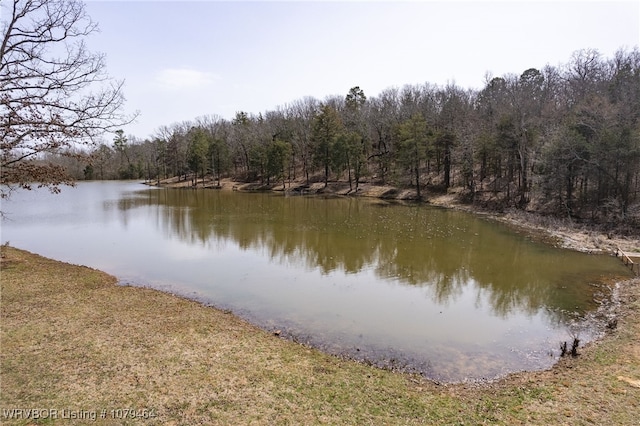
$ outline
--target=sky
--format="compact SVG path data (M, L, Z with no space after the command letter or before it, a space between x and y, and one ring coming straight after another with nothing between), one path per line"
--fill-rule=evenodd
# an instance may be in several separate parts
M521 74L525 69L566 64L576 50L593 48L609 59L620 47L629 49L640 45L640 2L636 1L401 1L190 1L139 0L135 1L86 0L87 12L99 24L100 32L87 39L89 50L106 54L107 70L114 79L125 80L126 111L141 113L136 121L124 128L126 134L142 139L153 136L161 126L213 115L231 120L239 110L254 114L276 109L308 95L321 100L334 95L345 96L351 87L359 86L369 98L391 87L429 83L443 86L452 82L465 89L482 89L488 75Z

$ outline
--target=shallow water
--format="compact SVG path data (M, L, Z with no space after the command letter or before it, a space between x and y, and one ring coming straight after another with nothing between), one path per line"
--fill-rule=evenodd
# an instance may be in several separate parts
M580 321L599 307L593 299L606 297L610 291L605 283L630 274L615 258L577 253L537 243L498 224L465 213L417 205L392 204L378 200L309 197L199 190L158 189L127 182L86 182L55 196L43 190L17 192L3 204L2 241L52 258L102 269L118 277L122 283L150 286L176 292L234 312L267 329L326 350L384 366L413 370L439 381L493 378L515 371L547 368L557 360L560 343L577 334L584 343L598 332Z

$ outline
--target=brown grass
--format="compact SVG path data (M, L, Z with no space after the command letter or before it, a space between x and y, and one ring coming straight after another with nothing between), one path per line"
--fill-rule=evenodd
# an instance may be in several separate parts
M96 270L55 261L9 247L2 247L1 293L0 420L3 424L47 423L52 420L8 420L6 410L32 408L95 412L100 424L505 424L596 424L603 425L640 424L640 399L640 280L630 281L621 286L622 310L617 329L603 340L587 347L577 359L566 359L549 371L518 374L493 384L440 386L411 375L390 372L330 356L269 334L225 312L154 290L119 286L113 277ZM155 418L113 419L117 409L136 408L142 416L152 413ZM87 419L57 421L67 424L88 424Z

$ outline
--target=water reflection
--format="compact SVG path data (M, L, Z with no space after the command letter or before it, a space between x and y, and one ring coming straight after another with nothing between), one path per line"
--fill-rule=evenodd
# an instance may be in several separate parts
M606 256L592 256L551 248L531 241L496 224L464 213L415 205L397 205L368 199L328 199L201 190L164 190L117 182L92 182L54 196L43 191L18 193L2 206L13 219L2 223L3 240L49 257L102 269L127 282L167 289L228 309L268 329L281 329L284 334L331 352L366 360L382 366L405 366L439 380L491 377L525 369L547 368L556 360L560 340L570 339L568 328L576 318L595 310L594 294L609 290L603 283L614 276L629 274L616 260ZM591 336L582 334L581 339L587 342Z
M493 314L504 317L516 310L533 315L543 308L550 312L548 319L555 324L565 322L577 312L581 313L594 309L593 287L602 287L604 278L611 272L612 265L609 259L550 248L530 241L524 236L515 235L497 225L464 213L421 206L398 206L379 201L351 199L322 199L311 197L284 197L271 194L241 194L216 191L182 190L151 190L135 193L119 200L117 205L125 224L127 212L138 207L149 208L150 217L168 238L178 238L189 243L210 246L221 240L234 242L243 250L265 251L270 258L282 263L310 269L319 269L324 275L337 270L352 275L371 268L378 278L404 285L429 287L429 294L434 302L445 305L453 303L473 282L477 300L485 299L490 303Z

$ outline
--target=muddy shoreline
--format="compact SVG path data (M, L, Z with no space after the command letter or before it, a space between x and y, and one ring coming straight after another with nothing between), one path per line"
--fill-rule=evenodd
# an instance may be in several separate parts
M118 281L119 286L147 289L160 291L171 296L195 302L203 306L231 315L249 323L279 339L294 343L346 361L350 361L392 372L414 376L439 385L487 385L503 382L513 376L541 373L559 368L564 368L580 361L577 357L559 355L561 340L557 341L558 346L549 351L541 349L531 352L521 351L522 356L536 358L538 365L530 368L518 369L505 368L499 373L493 365L494 373L485 373L475 377L469 376L453 378L450 373L434 368L429 360L416 354L397 351L392 348L382 348L373 346L343 346L335 343L331 344L321 337L298 332L290 324L259 320L249 311L231 309L209 298L171 286L161 289L140 283ZM629 294L630 286L637 286L640 282L639 278L619 279L613 278L603 284L607 294L601 293L597 309L575 319L567 326L580 340L578 351L580 355L591 346L600 344L603 339L615 334L618 322L627 318L632 310L626 304L637 300ZM480 353L466 355L468 363L482 364ZM570 347L572 334L568 334L565 339Z

